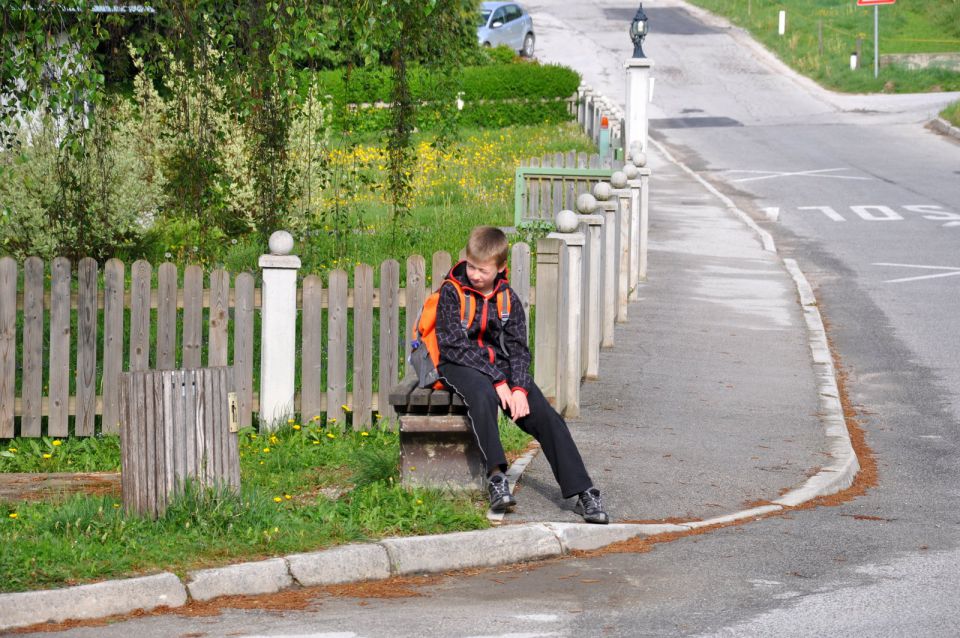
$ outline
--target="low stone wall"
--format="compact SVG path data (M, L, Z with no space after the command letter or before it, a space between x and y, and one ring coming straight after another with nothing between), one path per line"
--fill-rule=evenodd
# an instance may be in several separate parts
M960 53L932 53L918 54L889 54L880 56L880 63L882 66L891 65L901 66L913 70L938 67L960 72Z

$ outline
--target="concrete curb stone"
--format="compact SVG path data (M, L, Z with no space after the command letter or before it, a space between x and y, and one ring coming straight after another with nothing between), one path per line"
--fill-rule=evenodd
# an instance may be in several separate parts
M931 127L939 132L957 139L960 140L960 128L954 126L941 117L937 117L930 122Z
M393 574L402 576L423 573L430 573L542 559L561 555L563 551L560 541L546 525L538 523L503 527L485 530L426 536L384 539L380 544L385 547L389 555Z
M187 601L186 589L174 573L165 572L155 575L103 582L60 589L25 592L0 595L0 631L45 622L60 622L71 619L92 619L142 610L147 611L164 606L173 608L183 606Z
M339 584L364 580L388 579L391 574L389 554L384 546L377 544L354 544L316 552L290 555L286 557L290 573L294 580L302 586L315 586Z
M220 596L235 595L249 595L275 593L293 584L286 562L282 557L262 561L242 563L219 568L214 568L189 572L188 576L187 589L193 600L206 601Z
M642 525L636 524L610 524L601 526L583 523L570 523L552 522L545 524L557 537L565 554L574 551L587 551L599 549L608 545L641 536L650 536L663 533L678 532L686 531L684 527L675 525L661 524Z

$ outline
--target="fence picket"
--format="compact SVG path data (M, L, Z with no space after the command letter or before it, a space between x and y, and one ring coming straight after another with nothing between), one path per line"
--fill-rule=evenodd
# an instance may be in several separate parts
M323 410L322 401L323 392L322 379L323 354L322 349L322 281L318 275L310 275L304 279L302 286L301 353L301 395L300 416L305 423L321 415Z
M353 420L352 424L354 429L368 429L371 423L372 409L373 347L373 268L365 263L356 266L354 273L354 317L353 370Z
M451 269L451 257L449 253L445 251L437 251L432 255L431 274L431 283L430 290L434 291L438 289Z
M552 208L547 211L548 215L547 219L553 219L559 211L569 207L564 196L563 177L556 176L552 181ZM557 152L554 156L554 166L563 167L564 161L564 154Z
M176 368L176 330L177 308L177 282L178 274L175 264L167 262L160 265L158 269L158 282L156 364L156 368L162 370Z
M39 437L41 433L43 360L44 294L44 264L39 257L31 257L24 261L24 319L23 342L23 377L21 386L22 404L21 435L25 437Z
M222 269L216 269L210 275L210 296L208 350L208 367L222 367L227 365L228 346L229 303L230 275Z
M71 330L71 265L68 259L61 257L54 259L51 268L51 299L49 341L49 364L48 421L47 432L49 436L66 437L69 432L69 385Z
M404 355L405 367L404 377L411 376L414 372L409 362L410 344L418 316L426 296L424 287L425 279L425 259L418 254L408 257L406 266L405 311Z
M524 219L538 219L541 217L540 212L540 200L541 180L538 178L532 178L528 181L527 190L527 208L524 212ZM529 161L529 167L540 167L540 162L539 158L531 158Z
M146 370L149 366L149 346L151 327L151 282L152 268L150 264L143 260L138 260L133 264L132 271L131 296L131 314L129 364L129 370Z
M336 270L329 274L328 328L327 413L327 419L336 419L336 423L344 423L344 412L342 406L346 403L347 395L346 386L347 378L348 281L346 271Z
M13 438L15 432L14 411L16 384L16 345L17 287L18 270L16 260L4 256L0 261L0 438Z
M98 267L96 260L89 258L83 258L78 265L78 319L76 381L75 385L76 391L74 433L78 436L92 436L95 432L97 352L96 348L98 323L97 294Z
M237 395L237 405L239 413L239 426L243 428L251 426L253 406L252 401L254 353L254 318L255 284L253 277L250 273L240 273L235 280L234 336L233 365L234 370L231 385Z
M104 275L104 315L103 376L101 382L101 391L103 398L102 433L119 434L120 414L119 409L120 375L123 365L124 335L124 303L125 265L117 259L111 259L105 264Z
M195 369L201 367L202 335L203 269L195 265L186 267L184 275L184 301L182 345L182 367L188 369Z
M378 411L384 422L389 423L394 417L394 410L387 399L390 389L398 382L399 328L399 263L395 260L388 260L381 263L380 276L379 344L379 358Z
M529 326L530 291L531 259L531 252L528 244L521 242L514 245L511 250L510 277L511 288L516 292L522 303L527 321L526 325Z

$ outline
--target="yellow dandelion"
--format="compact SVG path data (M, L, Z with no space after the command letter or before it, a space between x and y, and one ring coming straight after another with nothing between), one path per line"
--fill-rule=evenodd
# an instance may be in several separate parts
M367 431L363 431L359 434L364 437L365 437L369 436L369 432Z
M18 449L15 447L11 447L7 449L9 450L8 451L12 453L17 453Z
M271 435L270 440L269 438L270 443L274 444L278 443L279 440L278 439L275 435Z
M270 452L270 448L268 447L264 447L262 451L265 453L269 453Z
M345 404L343 405L341 405L341 407L345 412L349 413L352 411L350 407Z
M118 509L120 508L120 504L118 503L114 503L113 506L114 509Z
M314 421L319 421L320 417L319 415L315 415L312 419Z
M289 494L284 494L284 499L287 500L291 500L292 498L293 497Z
M53 446L58 446L62 445L62 441L58 440L54 440L52 443Z
M293 430L298 431L302 428L301 427L299 424L294 424L292 427Z
M326 434L327 438L334 439L337 437L333 434L334 433L329 432Z
M417 505L422 505L423 503L422 499L417 499L416 502Z
M284 499L279 496L277 496L273 498L273 501L277 503L281 503L283 500Z
M264 461L260 461L259 464L262 465L264 464Z
M18 513L15 512L8 514L9 518L14 519L18 518Z
M319 445L319 441L313 441L314 446L315 445Z
M48 453L46 453L42 455L43 460L44 459L48 459L52 458L52 455Z
M287 421L288 424L292 424L295 423L295 419L291 418L290 417Z

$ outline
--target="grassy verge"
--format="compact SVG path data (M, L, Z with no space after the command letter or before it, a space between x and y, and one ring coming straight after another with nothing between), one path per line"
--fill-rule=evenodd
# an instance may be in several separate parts
M960 102L956 102L949 106L940 113L940 116L953 125L953 126L960 127Z
M157 522L124 514L118 496L75 495L60 501L26 502L0 502L0 574L0 591L9 592L62 586L165 569L181 574L191 569L294 552L310 551L344 543L366 541L392 535L413 535L487 528L484 497L477 494L460 495L438 490L406 489L398 484L399 437L391 430L352 431L314 421L303 424L292 422L270 435L247 430L240 435L242 490L241 496L189 490ZM31 440L11 440L0 457L1 471L117 470L117 437L77 440L42 439L34 451ZM505 421L500 426L506 450L515 454L524 448L531 439Z
M910 70L896 65L882 66L878 78L873 77L874 42L873 7L858 7L853 0L717 0L689 0L694 4L726 17L749 32L795 70L834 90L850 92L916 92L960 90L960 73L943 69ZM918 0L880 7L880 54L954 52L960 51L960 2L936 0ZM855 52L858 38L862 40L861 69L849 69L851 52ZM786 35L778 36L779 10L787 11Z

